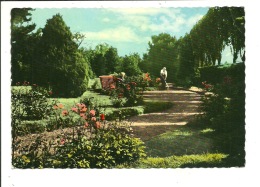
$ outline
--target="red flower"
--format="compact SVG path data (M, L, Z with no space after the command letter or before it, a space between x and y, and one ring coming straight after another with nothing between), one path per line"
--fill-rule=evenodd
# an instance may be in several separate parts
M63 116L66 116L70 113L66 110L63 110L62 113Z
M209 84L205 84L205 88L208 89L212 87L213 86Z
M105 115L104 114L100 114L100 118L102 121L105 120Z
M89 114L92 116L95 116L95 110L90 110Z

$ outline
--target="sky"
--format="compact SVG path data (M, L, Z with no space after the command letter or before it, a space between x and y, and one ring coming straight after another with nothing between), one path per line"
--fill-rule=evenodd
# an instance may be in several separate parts
M53 8L35 9L32 13L32 20L37 26L37 28L42 28L45 26L47 19L51 19L53 15L58 13L61 14L65 22L70 28L71 32L75 33L78 32L85 35L86 38L82 45L83 47L92 48L99 44L106 43L118 49L118 55L123 56L136 52L141 55L147 52L148 44L152 35L157 35L161 33L167 33L178 38L188 33L197 22L199 20L207 13L208 8L204 7L188 8L172 8L166 7L164 8L61 8L63 9Z

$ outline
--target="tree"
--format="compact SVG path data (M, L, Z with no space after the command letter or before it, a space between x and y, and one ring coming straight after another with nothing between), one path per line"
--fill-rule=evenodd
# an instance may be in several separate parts
M94 50L90 49L91 50L86 50L86 53L90 61L91 66L94 73L97 76L105 75L113 73L116 71L116 66L118 66L119 60L117 49L105 43L104 44L100 44L96 46Z
M122 56L121 62L117 69L118 72L125 72L127 76L136 76L141 74L141 69L140 71L139 65L141 61L141 59L138 53L132 53L134 54L126 55L123 58Z
M178 82L184 84L186 84L190 82L194 76L195 63L194 62L193 47L192 49L191 39L190 35L186 34L182 39L181 37L178 41L179 43L178 50L178 58L179 62L178 77Z
M35 29L36 25L34 24L30 24L31 18L31 12L34 9L28 8L13 8L11 11L11 66L12 86L17 82L27 81L31 82L31 65L33 57L34 50L36 46L39 39L39 32L33 33Z
M235 63L237 59L239 54L243 62L245 59L245 29L244 25L245 23L245 15L243 7L213 7L215 8L210 8L206 15L194 26L190 32L190 35L192 39L192 46L195 59L197 66L203 66L216 65L216 60L220 66L221 60L222 52L225 46L230 46L231 50L233 54L233 63Z
M117 49L111 46L110 48L109 46L109 48L104 56L106 61L107 68L107 72L110 73L114 73L116 70L116 65L117 67L119 62L119 58L118 54Z
M167 67L168 74L168 78L171 82L172 81L176 78L177 72L177 39L168 34L164 33L162 33L158 35L155 35L151 37L152 41L148 43L149 46L147 55L144 55L144 61L141 66L143 68L147 68L145 72L149 72L154 76L159 77L160 70L161 70L163 66Z
M74 37L69 28L63 20L61 15L57 14L47 21L46 25L42 30L42 36L37 49L37 57L34 62L34 81L40 85L47 87L47 86L51 86L55 95L65 97L75 97L79 96L86 90L87 86L88 78L89 74L87 64L88 66L87 60L84 56L82 50L77 49L79 45L74 41L73 42Z

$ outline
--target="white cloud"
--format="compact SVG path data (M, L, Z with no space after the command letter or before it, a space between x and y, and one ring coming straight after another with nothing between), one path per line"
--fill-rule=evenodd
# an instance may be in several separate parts
M137 29L143 32L149 31L152 32L179 32L182 26L186 24L186 22L184 18L184 16L179 9L173 8L175 9L163 8L122 8L120 9L107 9L106 11L112 12L118 15L118 20L123 21L123 22L125 26ZM156 15L159 19L154 19Z
M163 13L166 14L170 13L168 8L118 8L114 9L106 9L106 11L117 13L123 15L133 15L137 16L144 15L149 16L161 14ZM178 9L174 9L175 12L179 12L179 10Z
M104 18L103 17L102 22L106 22L107 23L111 21L109 18Z
M116 28L110 29L106 29L101 31L95 32L85 32L83 33L86 37L87 40L99 41L103 41L120 42L135 42L140 43L145 41L146 39L147 38L143 38L137 35L131 28L121 26Z

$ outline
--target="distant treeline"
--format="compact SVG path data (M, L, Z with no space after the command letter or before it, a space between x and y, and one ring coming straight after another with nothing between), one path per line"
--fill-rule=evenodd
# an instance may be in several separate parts
M131 76L138 75L144 72L149 72L151 76L158 77L160 69L165 66L168 71L168 81L183 84L192 84L199 67L220 65L223 50L228 46L230 47L233 55L233 62L228 63L235 63L239 56L245 62L245 13L243 7L215 7L209 9L206 15L199 21L194 26L189 33L179 39L167 33L151 36L151 42L149 42L147 52L142 57L137 53L126 55L122 57L118 55L117 49L107 44L99 44L93 50L80 46L86 37L80 33L72 33L60 14L56 14L52 18L47 20L44 28L36 29L36 25L31 22L31 18L33 9L29 8L14 8L11 12L11 60L12 86L19 82L26 81L46 87L51 87L53 91L57 96L70 97L76 97L82 94L87 88L89 78L93 78L102 75L111 74L115 72L125 72L127 76Z

